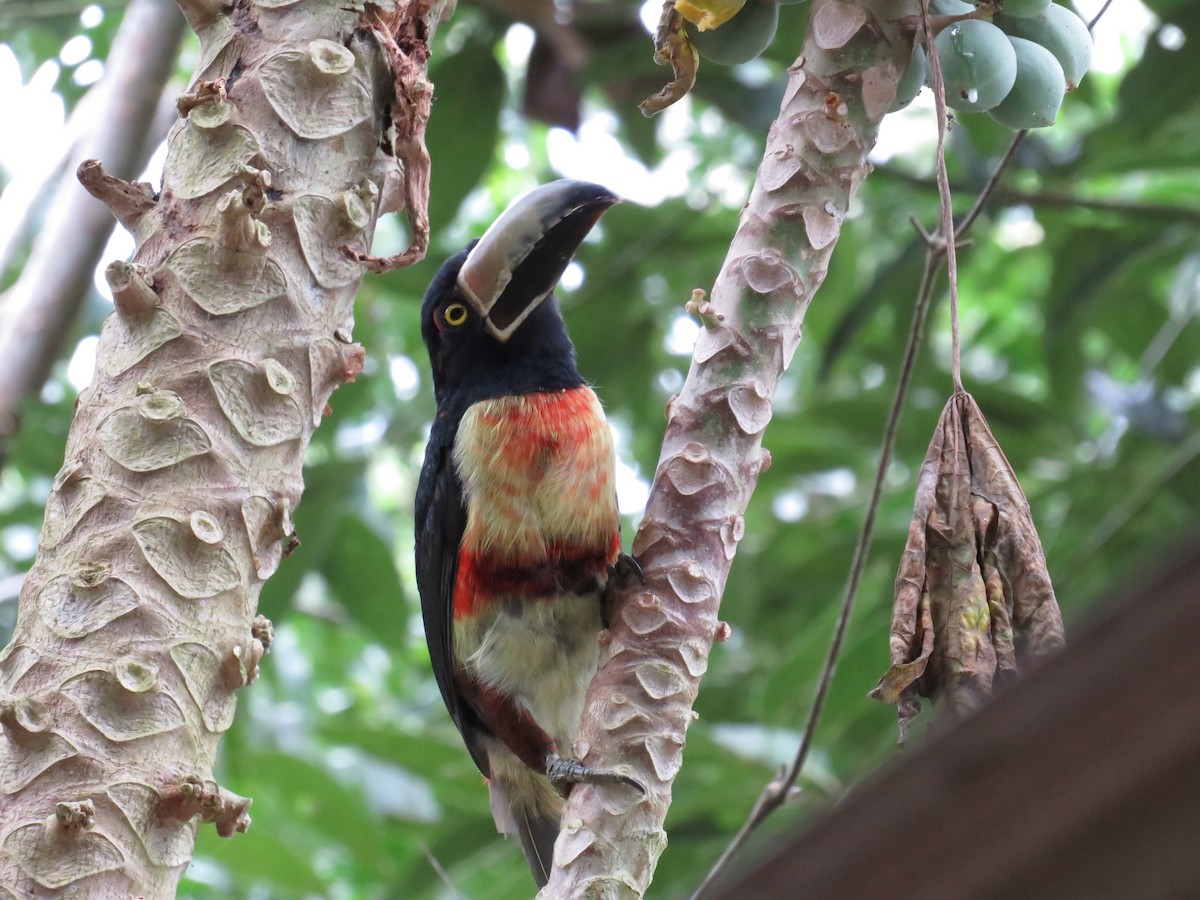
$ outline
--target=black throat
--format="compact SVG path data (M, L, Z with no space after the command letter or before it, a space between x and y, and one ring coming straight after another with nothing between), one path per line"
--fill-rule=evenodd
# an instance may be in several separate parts
M466 255L465 251L448 260L437 273L424 299L422 311L422 335L429 353L439 414L459 416L472 404L484 399L563 390L582 386L586 383L577 369L575 352L553 294L543 299L505 343L498 341L473 311L467 324L455 331L437 327L435 317L446 302L464 301L456 285L457 274Z

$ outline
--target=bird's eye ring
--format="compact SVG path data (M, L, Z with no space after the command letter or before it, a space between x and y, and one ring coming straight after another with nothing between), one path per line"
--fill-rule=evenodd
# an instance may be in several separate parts
M458 327L464 324L468 317L468 312L466 307L460 303L452 303L447 306L443 312L443 317L447 324L453 327Z

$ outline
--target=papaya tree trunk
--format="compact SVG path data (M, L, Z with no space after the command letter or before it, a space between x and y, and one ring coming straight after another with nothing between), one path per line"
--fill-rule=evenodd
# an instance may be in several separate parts
M116 309L103 326L93 381L80 395L61 468L48 501L36 560L24 583L15 634L0 661L0 896L171 897L190 859L199 822L212 821L224 836L247 828L249 802L212 783L212 767L220 736L231 725L238 689L253 682L271 635L270 623L254 615L260 590L294 540L289 517L301 499L304 450L334 388L361 371L364 350L351 341L352 303L364 267L342 249L368 250L377 215L416 195L404 182L424 176L380 147L412 148L421 136L402 133L405 115L428 100L428 41L448 2L429 0L371 6L358 1L179 0L200 41L198 67L171 134L161 194L109 177L95 160L80 166L80 179L137 238L134 260L108 266Z
M717 615L726 579L744 529L744 514L760 473L771 461L762 443L778 381L800 343L805 312L822 283L847 210L869 167L866 160L911 54L917 4L913 2L815 0L802 53L790 70L779 114L771 128L752 192L709 299L698 294L688 306L703 323L685 385L667 407L668 426L648 504L633 547L646 576L646 585L634 584L616 599L612 628L603 636L600 672L591 684L576 750L587 764L619 768L648 786L645 799L587 785L573 789L554 857L555 868L541 897L640 897L647 889L667 839L663 828L698 689L714 641L727 632Z

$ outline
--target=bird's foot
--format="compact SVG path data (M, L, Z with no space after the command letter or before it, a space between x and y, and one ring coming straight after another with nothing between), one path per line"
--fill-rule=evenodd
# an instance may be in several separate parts
M577 759L560 757L555 754L549 754L546 765L546 774L552 785L561 793L565 795L571 785L578 784L609 785L622 785L634 788L641 794L645 795L645 789L641 783L630 777L615 772L593 769L584 765Z
M623 580L632 575L636 576L641 584L646 585L646 577L638 561L630 554L621 552L614 563L608 567L609 583L617 579Z
M607 629L610 625L615 591L618 585L626 581L631 575L636 577L642 585L646 584L645 575L639 563L632 555L621 552L614 563L608 567L608 578L601 596L601 618L603 627Z

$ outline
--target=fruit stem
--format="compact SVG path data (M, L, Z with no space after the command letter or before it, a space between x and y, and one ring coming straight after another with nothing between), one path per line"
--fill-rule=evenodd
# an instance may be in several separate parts
M930 38L934 38L948 27L960 22L976 19L991 23L998 8L997 3L985 1L981 3L971 12L955 15L929 15L929 30ZM932 43L923 37L920 25L920 16L913 16L913 25L912 29L915 35L915 41L918 45Z

